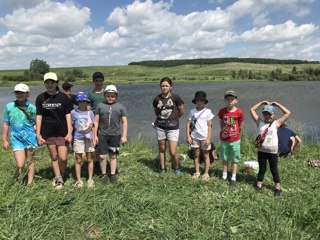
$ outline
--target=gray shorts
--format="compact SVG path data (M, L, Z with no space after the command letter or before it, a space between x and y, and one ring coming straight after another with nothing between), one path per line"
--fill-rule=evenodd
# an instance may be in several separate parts
M157 136L157 140L163 140L174 141L178 142L179 136L179 129L175 130L165 130L160 128L156 128Z

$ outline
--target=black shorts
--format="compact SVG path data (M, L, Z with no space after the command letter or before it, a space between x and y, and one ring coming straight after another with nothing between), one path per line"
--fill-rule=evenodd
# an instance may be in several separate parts
M120 142L121 136L113 136L99 135L98 138L98 143L96 147L96 150L97 154L102 155L107 155L105 154L113 153L118 154L119 152Z

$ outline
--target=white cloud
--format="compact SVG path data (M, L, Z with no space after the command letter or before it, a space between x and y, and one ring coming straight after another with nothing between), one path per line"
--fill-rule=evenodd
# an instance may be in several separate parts
M202 20L204 21L202 25L202 30L207 31L215 31L223 29L230 29L233 24L233 20L231 16L225 11L224 11L219 8L218 8L214 11L206 11L203 13L201 15Z
M236 36L229 32L219 31L217 31L212 33L210 32L200 31L196 31L193 35L186 37L182 38L178 41L175 43L175 47L181 49L188 50L186 49L201 50L211 50L215 49L224 48L226 44L234 41L235 37Z
M0 69L17 68L27 68L31 60L37 57L45 60L53 67L96 65L122 65L134 61L157 59L199 58L212 57L277 57L284 58L288 56L294 58L319 58L319 45L314 36L318 28L313 22L297 25L294 20L287 20L280 24L273 24L272 14L281 10L288 12L295 11L295 15L302 17L309 13L308 5L312 0L307 1L303 4L297 0L261 0L258 5L255 0L239 0L224 8L218 7L214 9L202 11L194 11L183 15L173 12L175 1L134 1L128 5L116 8L105 18L107 24L112 25L114 30L106 31L104 27L94 28L90 24L90 8L78 6L76 0L63 2L50 0L41 0L23 1L13 0L11 6L18 6L10 14L0 17L0 26L5 27L6 32L0 34ZM209 0L209 3L221 4L223 0Z
M79 8L72 2L68 2L62 3L45 0L36 6L31 8L21 8L14 10L11 15L7 15L3 18L0 18L0 24L12 31L21 32L29 34L37 34L57 38L67 37L72 36L81 31L84 26L90 19L90 11L87 7Z
M162 2L153 3L151 0L147 0L146 2L135 1L130 5L125 8L118 8L114 9L108 18L108 23L119 27L118 30L120 36L124 37L133 38L139 36L141 37L144 36L148 37L150 35L157 34L167 30L171 27L171 20L173 20L175 14L169 11L170 3Z
M28 46L32 47L41 46L48 44L51 40L48 38L44 36L36 35L27 35L23 33L17 33L12 31L8 31L6 34L0 37L0 47L4 47L9 46L13 47L20 46Z
M319 28L313 24L303 24L298 26L290 20L283 24L273 25L268 25L264 27L259 28L255 28L249 31L244 32L241 36L241 40L242 39L246 41L261 42L275 42L279 41L279 42L291 40L304 38L304 37L309 35Z
M273 7L271 8L283 9L286 11L290 12L296 16L301 17L303 17L309 14L310 13L310 9L307 6L307 5L312 3L316 0L303 0L305 1L297 0L262 0L262 4L267 6Z

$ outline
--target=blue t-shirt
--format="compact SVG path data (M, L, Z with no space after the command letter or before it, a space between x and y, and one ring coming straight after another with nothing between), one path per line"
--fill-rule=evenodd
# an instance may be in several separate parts
M91 139L92 141L93 137L92 129L94 122L94 115L92 111L91 110L87 111L81 111L77 108L73 110L72 109L71 114L72 122L74 130L74 139L80 140L87 139Z
M291 151L291 145L292 143L290 139L291 137L295 137L296 135L294 132L289 129L285 127L279 127L278 130L277 135L278 133L278 151L280 156L284 156L288 155Z
M5 105L3 122L9 124L10 136L10 140L13 150L18 150L25 149L36 148L38 145L36 137L36 132L34 128L36 115L36 107L27 100L22 107L27 114L29 116L27 117L23 110L19 109L15 102L11 102Z

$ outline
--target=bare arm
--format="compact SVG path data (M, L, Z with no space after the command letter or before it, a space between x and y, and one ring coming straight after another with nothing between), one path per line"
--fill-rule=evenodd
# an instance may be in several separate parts
M192 143L192 139L190 133L191 135L190 129L190 125L191 121L189 118L186 123L186 131L187 141L190 145Z
M178 117L180 118L184 113L184 105L180 105L179 107L178 105Z
M208 130L208 134L206 140L206 144L208 147L211 143L212 128L212 120L208 120L210 121L207 121Z
M291 153L293 153L297 147L298 147L301 142L302 144L302 142L301 138L297 135L292 139L293 141L293 143L291 147Z
M283 113L283 114L277 121L277 128L278 128L288 119L290 115L290 111L285 107L279 103L275 102L272 102L271 105L278 107Z
M98 137L97 132L98 134L99 120L99 115L95 115L94 125L93 132L93 142L94 146L98 144Z
M122 131L121 140L121 144L123 144L123 145L127 143L127 136L128 126L128 122L127 117L123 116L125 117L122 117Z
M256 112L256 111L260 106L265 105L269 105L269 102L267 101L262 101L257 103L250 109L250 113L252 118L256 124L257 126L259 123L260 119L257 113Z
M66 134L65 139L69 142L73 141L72 140L72 133L73 129L72 124L71 115L70 113L66 115L67 129L68 129L67 136Z
M41 131L42 119L42 115L37 115L36 118L36 130L37 140L39 144L39 145L43 145L46 141L42 138Z
M5 123L4 121L2 128L2 144L4 149L7 150L9 149L9 143L7 139L9 131L9 123Z

